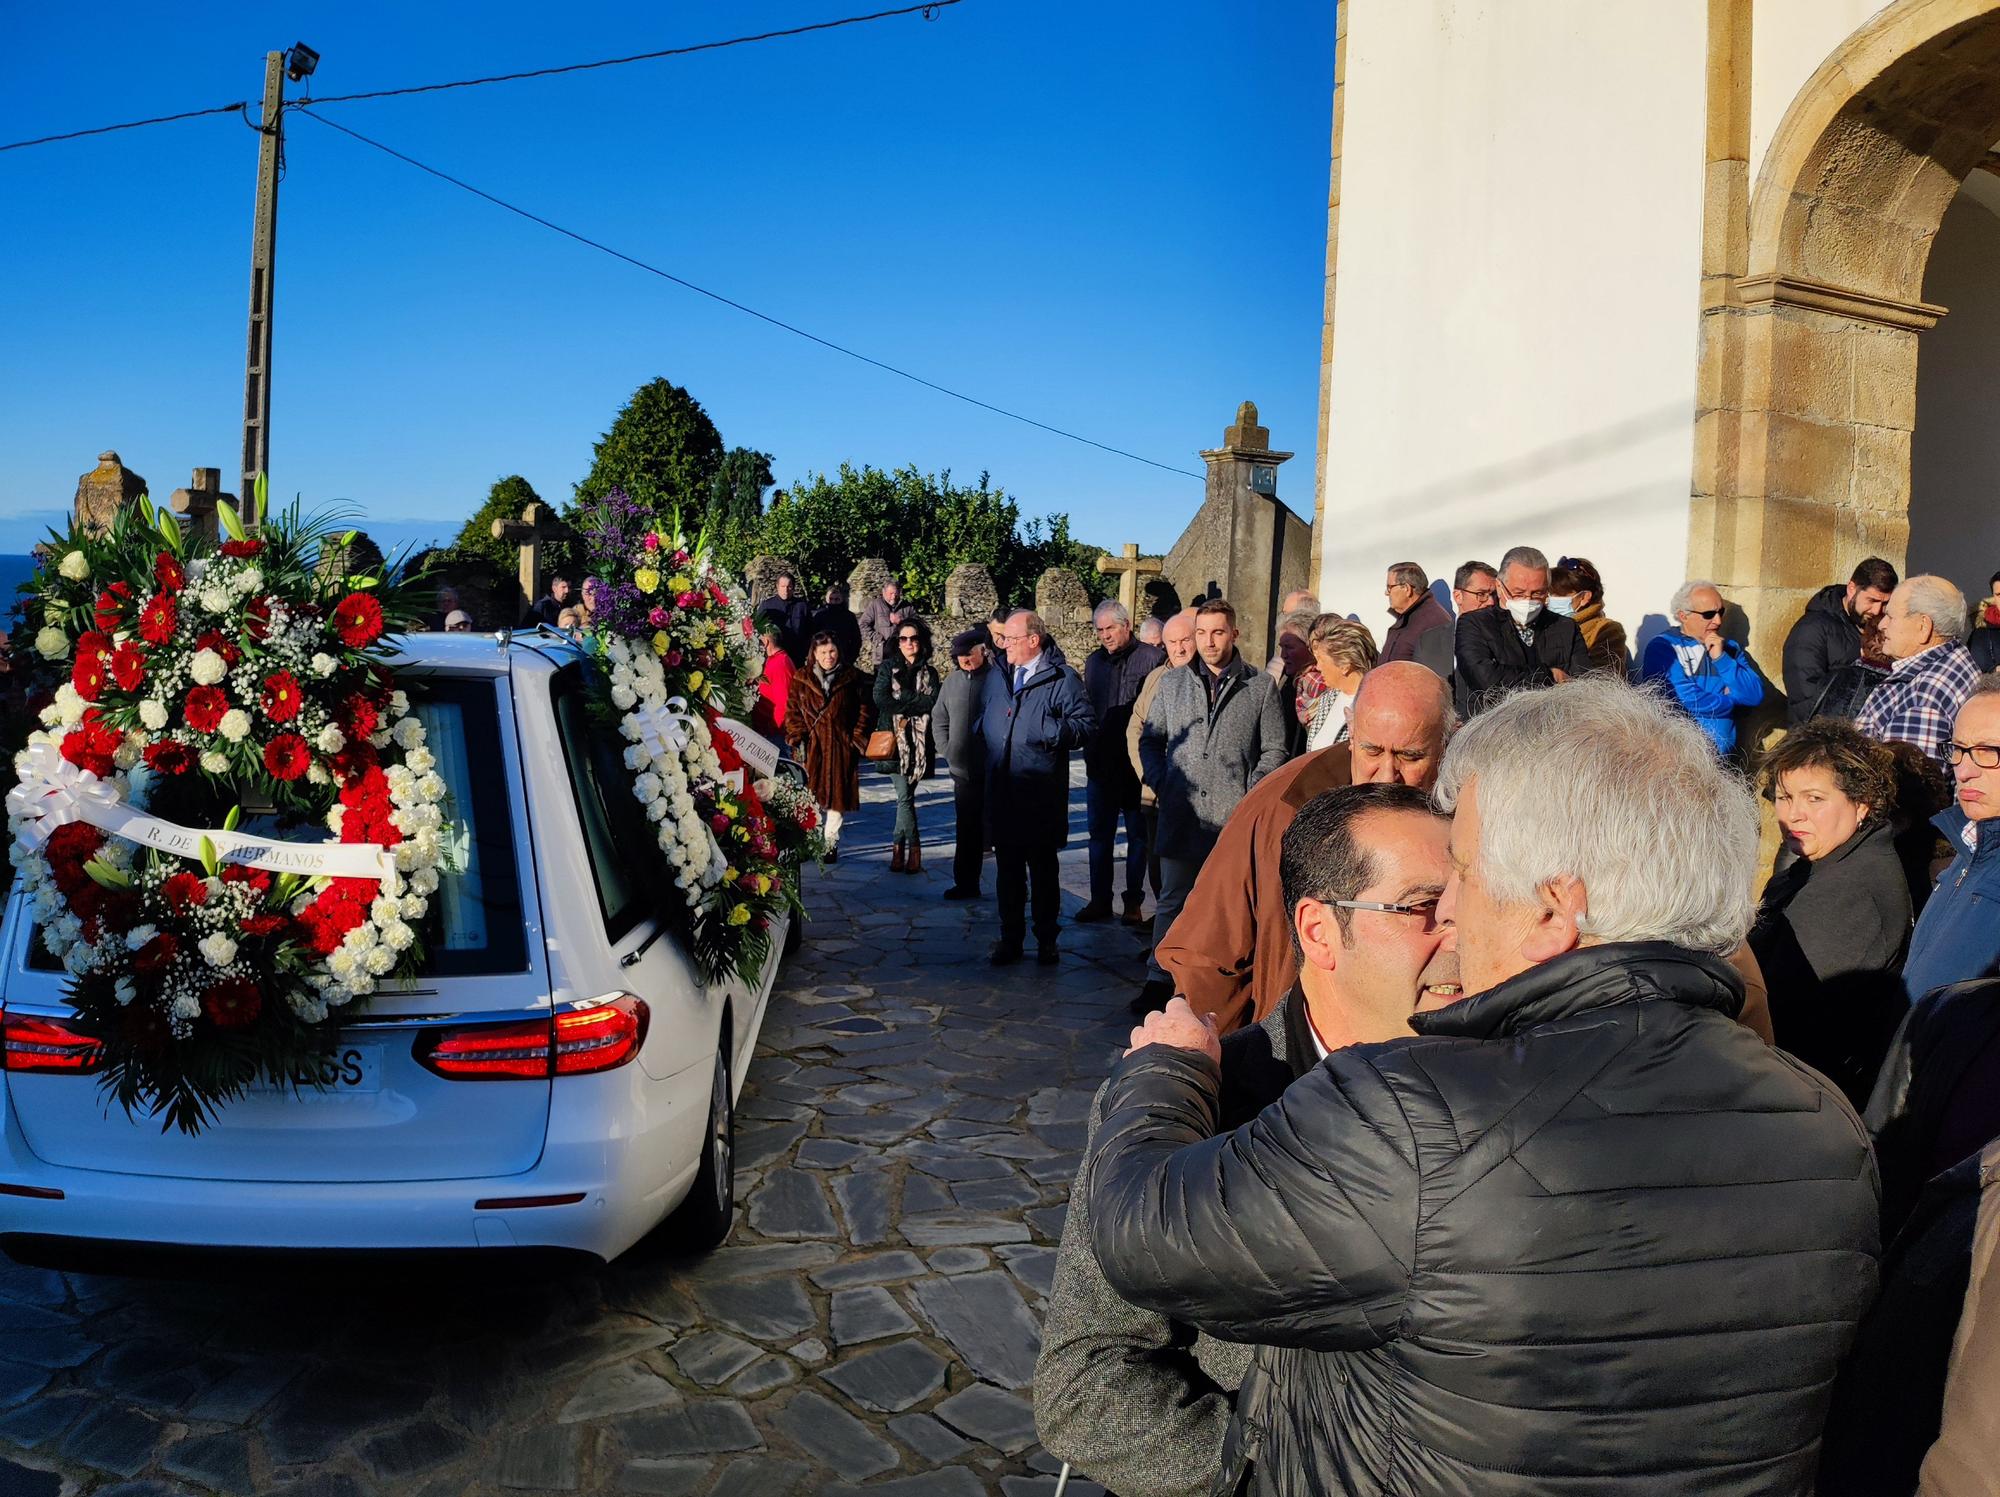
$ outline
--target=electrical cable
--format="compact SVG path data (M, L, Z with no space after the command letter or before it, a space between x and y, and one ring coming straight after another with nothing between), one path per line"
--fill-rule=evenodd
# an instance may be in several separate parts
M540 78L699 53L772 40L781 39L919 13L931 20L937 11L964 0L927 0L923 3L761 33L607 59L476 78L316 98L301 98L297 104L314 106L365 101Z
M532 212L343 125L304 110L302 115L504 210L636 268L820 346L959 401L1047 432L1145 465L1199 480L1205 475L1169 465L1050 424L963 393L823 337L695 283Z
M499 75L318 98L305 97L294 102L300 106L348 103L547 77L710 51L807 34L914 14L933 19L938 11L964 0L926 0L919 4L755 34L619 57ZM247 110L247 100L225 105L0 144L0 152L15 150L216 114Z
M1 144L0 152L20 149L206 116L242 111L248 108L248 101L238 101L223 105L152 118L109 125ZM956 0L941 0L941 3L956 3Z

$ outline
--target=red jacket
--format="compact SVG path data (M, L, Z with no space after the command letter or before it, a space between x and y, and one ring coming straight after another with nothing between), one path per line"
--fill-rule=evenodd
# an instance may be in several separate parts
M766 736L776 739L783 736L792 679L797 668L783 650L767 657L758 682L758 697L752 708L751 725Z

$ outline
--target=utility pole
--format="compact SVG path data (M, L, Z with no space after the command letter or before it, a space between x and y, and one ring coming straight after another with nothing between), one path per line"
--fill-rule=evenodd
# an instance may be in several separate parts
M282 119L286 53L274 51L267 53L256 194L254 209L240 501L247 505L258 475L266 472L269 456L270 389L278 187L282 155Z

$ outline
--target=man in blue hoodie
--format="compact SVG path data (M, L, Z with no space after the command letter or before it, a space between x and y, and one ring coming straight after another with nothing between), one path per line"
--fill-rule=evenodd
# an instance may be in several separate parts
M1670 605L1678 627L1654 637L1643 654L1642 681L1663 683L1714 744L1719 756L1733 753L1737 742L1736 711L1761 704L1764 692L1762 679L1744 647L1723 637L1722 627L1725 605L1714 582L1693 579L1677 590Z

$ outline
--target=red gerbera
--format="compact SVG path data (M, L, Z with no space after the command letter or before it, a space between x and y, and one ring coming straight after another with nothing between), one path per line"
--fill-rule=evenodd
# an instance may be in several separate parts
M132 962L133 970L138 974L147 976L156 975L165 969L179 952L179 942L175 936L167 932L159 932L133 955Z
M195 642L195 650L209 649L218 654L231 669L242 659L242 650L236 642L226 637L218 630L212 629L202 633Z
M207 880L190 872L182 871L170 875L162 884L162 894L171 908L181 913L190 907L205 904L209 892Z
M351 649L361 649L374 642L382 634L384 623L383 611L378 600L366 593L354 592L347 595L333 610L332 623L343 642Z
M261 1008L261 994L256 984L248 978L234 976L209 986L202 995L202 1007L208 1018L220 1028L239 1028L255 1022Z
M261 596L251 599L246 605L245 610L248 620L246 627L247 632L252 640L263 642L269 634L270 601L268 597Z
M123 618L125 610L129 605L132 594L129 584L122 581L110 583L97 598L94 611L95 622L100 630L110 631L116 629Z
M147 766L158 773L177 776L188 772L195 767L197 760L196 752L187 745L175 739L163 739L148 745L143 751L142 757Z
M145 654L135 642L127 641L117 645L110 659L110 672L120 689L129 692L137 690L145 678Z
M264 678L261 700L262 711L273 723L286 723L297 717L302 705L302 693L299 682L290 672L282 670Z
M245 558L252 557L260 553L265 545L260 539L229 540L222 544L221 551L224 556L235 558Z
M63 737L60 751L65 759L102 779L111 776L114 766L112 757L123 743L123 733L103 721L95 708L87 711L79 726Z
M239 921L239 927L247 936L260 937L277 934L285 930L291 923L290 917L278 914L260 914L245 917Z
M87 702L97 702L106 683L108 658L102 651L80 651L73 662L72 684L77 693Z
M157 555L154 567L154 575L160 587L169 592L178 592L185 585L185 574L180 562L170 553L162 552Z
M171 639L178 622L177 607L173 594L162 592L153 596L142 609L138 627L141 638L152 644L162 644Z
M189 727L199 733L206 734L215 732L222 717L229 709L229 700L220 688L209 685L195 687L189 691L184 708L184 714Z
M286 733L275 736L264 749L263 760L266 769L282 782L296 780L307 773L311 762L311 754L304 740L298 734Z

